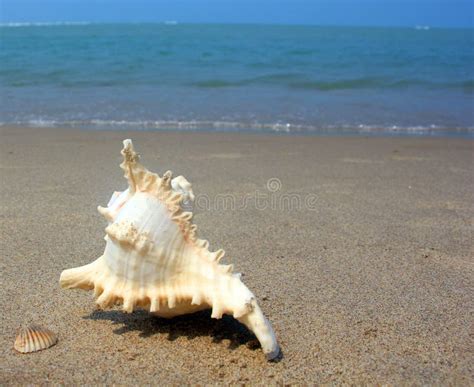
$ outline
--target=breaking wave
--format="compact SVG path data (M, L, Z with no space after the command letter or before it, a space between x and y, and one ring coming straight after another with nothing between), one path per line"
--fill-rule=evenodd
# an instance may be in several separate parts
M273 123L224 121L189 120L187 121L173 120L103 120L99 119L59 121L44 119L34 119L25 121L9 122L0 122L0 126L15 126L63 128L76 128L100 130L172 130L235 132L254 132L305 135L317 134L332 135L350 134L361 135L395 135L440 136L456 136L474 138L474 127L443 127L435 125L423 126L416 125L412 126L355 124L333 125L320 125L296 124L279 122Z

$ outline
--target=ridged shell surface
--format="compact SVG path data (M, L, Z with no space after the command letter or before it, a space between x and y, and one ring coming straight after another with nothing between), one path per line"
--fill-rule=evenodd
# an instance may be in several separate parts
M57 335L50 330L37 325L31 325L29 326L20 328L14 344L14 349L22 353L29 353L38 351L49 348L57 343Z
M233 273L233 266L220 264L224 250L209 251L209 242L196 237L197 227L192 222L192 210L194 195L190 184L182 175L173 179L170 170L161 177L142 166L130 140L125 140L122 152L124 160L121 166L128 181L128 188L121 192L114 192L106 208L98 207L99 211L109 223L106 229L106 247L103 255L88 265L63 271L59 282L63 288L93 289L99 306L103 308L122 303L124 312L131 312L136 308L142 308L162 317L171 317L211 308L213 318L221 318L224 313L232 315L254 332L268 358L272 359L278 355L279 349L272 327L261 311L252 292L242 283L240 273Z

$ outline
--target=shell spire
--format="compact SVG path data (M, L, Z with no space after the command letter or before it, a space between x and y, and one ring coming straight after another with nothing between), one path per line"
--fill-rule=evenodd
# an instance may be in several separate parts
M254 332L268 358L273 360L280 352L272 327L261 311L252 292L243 284L239 273L233 273L233 265L223 265L219 262L224 256L224 249L210 253L208 240L197 239L197 226L192 223L194 195L190 184L182 175L173 179L171 171L165 172L162 177L147 170L139 161L139 156L135 151L131 140L124 140L122 149L123 161L120 165L128 182L129 188L122 192L114 192L107 206L97 208L109 223L105 230L106 247L103 255L88 265L63 271L60 278L62 288L77 288L94 291L99 306L105 308L117 303L122 304L124 312L131 312L136 308L142 308L163 317L171 317L211 308L213 318L221 318L224 313L232 315Z
M132 141L129 139L123 140L123 148L121 152L123 156L123 161L120 166L124 171L127 179L129 183L129 187L130 193L134 193L137 187L137 183L134 176L139 174L137 172L141 172L145 169L143 167L139 162L140 156L135 152ZM138 169L138 171L133 170Z

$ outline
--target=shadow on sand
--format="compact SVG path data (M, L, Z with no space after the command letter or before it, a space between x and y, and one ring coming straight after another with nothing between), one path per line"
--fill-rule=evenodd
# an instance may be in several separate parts
M250 349L254 350L260 348L260 344L253 334L243 325L232 317L224 315L222 319L217 320L210 317L211 313L210 310L182 316L167 319L154 316L144 311L136 311L130 314L123 313L122 311L110 311L96 310L89 315L83 317L84 319L97 320L108 320L120 326L113 332L120 335L132 331L140 331L140 337L149 337L158 334L162 335L166 334L168 340L173 341L180 337L184 336L191 340L200 336L211 336L214 343L220 343L224 340L229 340L228 348L233 350L242 345L246 345Z

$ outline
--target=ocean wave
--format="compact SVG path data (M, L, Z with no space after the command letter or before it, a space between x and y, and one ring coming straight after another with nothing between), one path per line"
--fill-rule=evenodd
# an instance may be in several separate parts
M393 79L378 77L364 77L340 79L328 80L314 80L304 75L300 74L289 73L287 74L273 74L238 80L229 80L217 78L204 80L190 83L191 86L202 88L215 88L236 87L265 85L282 86L294 89L326 91L366 89L401 89L415 87L429 89L458 89L471 94L474 90L474 80L469 80L449 82L439 82L416 78L408 79Z
M0 23L0 28L17 27L40 27L61 26L80 26L92 24L92 22L83 21L75 22L68 22L64 21L66 22L12 22Z
M106 76L87 79L75 78L65 70L57 70L32 76L12 69L0 70L0 85L17 88L49 85L69 89L95 87L109 87L167 85L172 85L176 87L194 87L198 89L215 89L249 87L277 87L305 91L315 91L326 92L342 90L407 90L413 88L425 90L455 90L470 94L474 93L474 79L449 82L439 82L413 78L393 80L375 77L365 77L330 80L313 80L297 74L274 74L239 80L232 80L217 78L177 84L165 79L150 77L138 77L131 74L127 77L123 77L123 71L118 71L114 74Z
M376 78L364 77L362 78L346 79L331 81L314 81L292 82L287 85L292 88L313 90L326 91L350 89L373 88L386 86L383 80Z
M191 82L190 85L202 88L210 88L233 87L253 85L283 85L289 82L300 80L305 78L305 76L297 73L276 73L238 80L212 79L205 80L201 81Z
M292 134L325 134L330 135L349 134L372 135L415 135L438 136L458 136L474 138L474 127L447 127L435 125L414 125L410 126L361 124L360 123L337 125L298 124L281 122L268 123L252 122L197 120L105 120L101 119L79 120L73 120L65 121L39 118L35 119L11 122L0 122L0 126L10 126L76 128L103 130L167 130L200 131L241 132L254 132Z
M464 91L468 93L474 93L474 78L473 80L469 80L462 82L460 82L460 84Z

